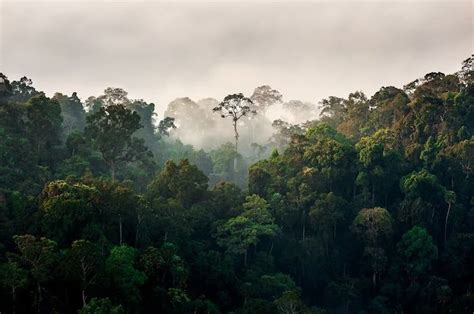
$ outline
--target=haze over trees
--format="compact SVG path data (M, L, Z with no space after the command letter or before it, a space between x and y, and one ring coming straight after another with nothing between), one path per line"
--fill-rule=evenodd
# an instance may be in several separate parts
M269 85L258 86L250 97L232 93L221 101L210 98L197 101L181 97L170 103L161 122L154 116L155 104L132 98L121 88L107 88L102 95L85 98L57 93L51 98L35 88L31 78L10 79L0 73L0 312L5 313L448 313L472 313L474 306L474 174L474 57L469 57L454 74L432 72L401 87L383 86L371 97L358 90L345 97L330 96L316 104L287 99Z

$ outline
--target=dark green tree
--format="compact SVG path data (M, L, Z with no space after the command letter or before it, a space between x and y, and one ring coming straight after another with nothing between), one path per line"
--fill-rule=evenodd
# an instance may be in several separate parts
M133 136L136 131L141 128L139 115L120 104L112 104L108 106L100 108L97 113L93 113L87 117L87 126L84 133L93 141L94 147L101 153L102 157L109 167L112 179L115 180L117 168L122 164L137 161L143 161L150 157L152 153L144 146L144 140Z

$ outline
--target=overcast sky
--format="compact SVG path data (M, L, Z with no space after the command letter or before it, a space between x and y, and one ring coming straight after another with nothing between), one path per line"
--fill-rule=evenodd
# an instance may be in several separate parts
M145 1L134 3L127 1L0 1L0 70L13 80L25 75L33 79L37 88L51 95L57 91L69 94L76 90L82 99L99 94L108 86L125 88L132 98L141 98L159 105L158 113L174 98L188 96L196 100L206 97L221 98L229 93L240 92L249 95L256 86L267 84L279 90L286 100L298 99L316 102L329 95L346 96L350 91L361 90L370 95L382 86L393 85L400 86L429 72L436 71L451 73L459 70L461 61L473 53L473 2L439 1L411 1L391 2L357 1L273 2L264 0L241 3L229 1L218 2L186 1L173 2Z

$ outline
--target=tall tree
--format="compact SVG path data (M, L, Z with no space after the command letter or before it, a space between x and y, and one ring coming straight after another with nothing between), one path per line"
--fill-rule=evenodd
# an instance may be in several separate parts
M243 94L239 93L240 94L233 94L226 96L222 102L217 106L213 108L213 112L219 112L222 118L226 118L230 117L232 119L233 131L234 129L235 148L236 152L238 152L238 143L239 135L237 126L240 119L247 116L254 115L257 113L256 111L251 109L253 102L250 98L245 97ZM234 162L234 169L237 169L237 160L235 157Z
M143 161L152 155L150 151L144 146L144 140L133 136L136 131L141 128L139 115L135 112L133 112L121 104L112 104L108 106L100 108L98 112L92 114L87 117L87 126L85 130L86 135L92 139L94 147L99 150L110 169L112 179L114 180L116 176L116 171L120 163L127 163L135 161Z
M353 224L353 230L363 241L365 245L364 253L370 260L373 273L372 274L372 282L375 287L377 283L377 279L384 268L387 260L385 249L392 234L393 233L392 218L390 214L386 209L378 207L362 209L355 218Z
M27 266L36 284L36 301L37 313L41 312L43 284L47 281L51 279L51 274L57 261L57 243L46 238L36 238L35 236L26 234L28 235L15 236L14 240L19 252L19 261Z
M175 118L169 117L165 117L164 119L159 122L158 129L158 133L162 136L169 136L170 134L171 129L176 129L175 120Z
M279 91L274 89L267 85L263 85L256 88L250 98L253 103L253 107L258 111L264 113L271 106L282 102L282 97L283 97Z
M418 226L415 226L403 235L403 236L397 247L399 253L402 258L403 268L410 281L413 285L421 276L425 276L431 267L431 263L438 257L438 250L427 230Z
M61 115L63 119L62 127L63 131L63 135L65 138L74 131L78 131L82 132L85 127L86 121L86 113L82 104L75 91L71 96L67 96L60 93L56 93L53 98L55 100L60 104L61 108Z
M83 307L85 307L87 303L87 289L95 280L99 271L100 262L102 257L100 253L100 249L98 245L86 240L77 240L73 242L69 251L69 256L71 264L71 271L75 273L80 278L81 284L81 296Z
M14 314L16 313L17 291L18 288L21 288L26 286L28 279L28 273L23 269L19 266L17 262L7 261L6 263L0 264L0 281L1 285L7 288L11 291L12 299L12 311Z
M118 293L118 297L122 299L127 303L131 305L135 305L140 301L139 287L145 282L146 278L145 274L137 269L135 265L137 254L137 250L131 247L124 245L113 247L108 258L106 260L106 271L110 278L114 288Z

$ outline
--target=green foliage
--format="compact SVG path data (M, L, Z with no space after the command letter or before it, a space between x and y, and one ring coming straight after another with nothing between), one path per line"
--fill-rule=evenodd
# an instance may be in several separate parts
M188 160L181 160L178 165L169 160L166 164L165 167L151 184L149 188L150 197L154 198L158 197L168 199L172 198L178 201L182 206L187 207L203 198L205 195L208 187L207 178L196 166L190 164Z
M135 268L135 261L137 253L136 249L124 245L113 247L110 253L110 255L106 260L106 271L110 278L112 286L117 290L121 298L129 304L134 304L140 301L140 296L138 288L145 282L146 278L145 274Z
M266 201L257 195L251 195L246 198L246 202L243 204L244 212L238 216L230 219L222 225L218 227L217 234L218 240L218 244L226 248L229 253L234 254L245 254L244 264L247 264L247 250L252 246L256 246L262 236L275 237L278 230L278 226L274 222L273 218L268 210L268 205Z
M278 311L278 313L282 314L297 313L302 313L309 312L300 298L297 292L293 291L285 291L281 296L281 297L275 300L274 303Z
M19 266L17 262L7 261L9 262L4 263L0 265L0 281L5 288L11 289L14 293L17 288L21 288L26 286L27 282L27 272Z
M45 282L49 279L57 261L57 243L44 237L38 238L32 235L23 235L19 236L14 236L14 241L19 252L18 257L19 262L28 268L33 278L39 283Z
M353 229L356 234L361 237L362 240L368 244L373 245L381 244L388 239L389 239L393 232L392 222L393 222L392 218L390 214L386 209L378 207L373 208L364 208L359 212L354 220L353 225Z
M122 305L113 305L111 301L107 298L101 299L97 298L93 298L90 302L79 311L80 314L121 314L125 313L124 309L123 309Z
M75 131L80 131L82 132L85 127L86 121L86 113L80 100L75 92L70 96L68 96L57 93L54 95L53 99L57 101L61 108L61 115L63 119L62 127L63 131L63 135L66 139L69 134Z
M176 124L175 126L174 121L175 119L170 117L166 117L159 123L158 128L159 135L160 134L166 136L167 136L171 135L169 133L171 129L176 129Z
M317 109L299 100L283 102L281 93L265 85L256 89L250 100L238 94L229 96L221 103L210 98L195 102L186 97L171 102L161 123L154 120L155 104L130 99L121 88L107 88L101 96L88 98L83 106L75 92L70 97L58 93L51 99L35 89L28 77L12 82L0 74L0 312L28 313L266 313L465 313L473 308L472 288L474 249L473 103L472 58L466 59L460 72L450 75L433 72L400 88L385 86L368 99L361 91L349 94L347 98L331 97L322 101L321 119L297 125L281 120L273 121L274 134L264 145L265 110L278 103L294 117L305 118ZM217 106L222 115L231 114L237 137L243 143L240 155L231 143L218 146L220 135L208 130L226 129L224 120L215 118L210 109ZM194 150L188 137L199 138L202 150ZM252 119L239 119L255 110L261 113Z
M438 250L431 237L428 233L426 229L416 226L403 235L403 236L397 247L399 253L402 259L402 266L408 277L414 281L419 277L425 275L430 270L432 262L438 257Z
M235 182L238 186L243 187L245 183L246 178L247 166L244 161L242 155L237 152L231 143L227 143L222 145L217 149L210 152L210 156L213 164L213 171L210 177L212 186L221 181L228 181ZM233 164L236 163L236 166Z
M52 181L46 185L43 191L41 204L42 226L48 236L62 243L66 242L68 243L82 235L77 229L81 228L92 219L94 212L93 206L98 201L98 190L94 187L79 183L71 185L64 181Z
M129 162L145 160L151 154L144 145L144 140L134 137L133 134L143 126L140 123L140 116L135 112L133 112L120 104L113 104L106 107L101 107L97 112L93 113L87 117L87 126L85 130L86 136L92 139L94 147L101 153L104 160L110 168L112 178L115 179L115 173L120 164Z

